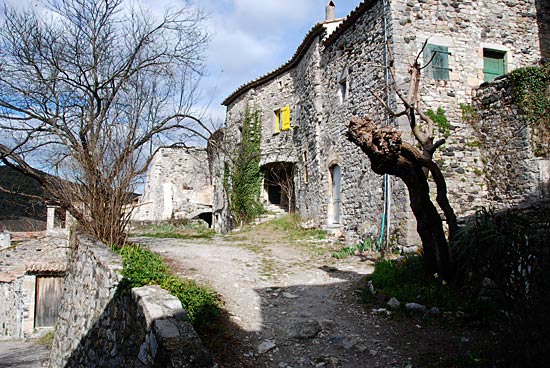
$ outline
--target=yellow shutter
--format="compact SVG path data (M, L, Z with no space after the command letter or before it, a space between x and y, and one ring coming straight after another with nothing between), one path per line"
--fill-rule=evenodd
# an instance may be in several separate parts
M276 133L280 132L280 126L281 114L281 110L276 110L275 113L275 119L274 132Z
M285 130L289 130L291 126L290 119L290 107L288 106L284 106L281 110L282 128L280 128L284 131Z

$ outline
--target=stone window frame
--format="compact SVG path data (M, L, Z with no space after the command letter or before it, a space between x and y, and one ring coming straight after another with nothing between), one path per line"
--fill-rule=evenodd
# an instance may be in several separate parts
M509 73L514 70L518 67L514 59L514 51L506 46L499 43L481 42L478 46L477 51L478 55L477 60L477 67L476 67L478 74L478 81L477 85L478 85L484 82L484 63L483 50L486 49L505 53L504 62L505 60L505 72Z
M307 150L304 149L302 153L303 166L304 182L305 184L309 184L309 178L308 161Z

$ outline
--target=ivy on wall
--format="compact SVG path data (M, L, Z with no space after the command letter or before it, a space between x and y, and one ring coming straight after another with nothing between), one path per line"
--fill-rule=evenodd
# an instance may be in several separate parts
M550 154L550 64L543 66L535 66L520 68L511 72L508 78L510 82L513 97L522 111L527 121L533 130L534 142L534 151L537 156L544 156Z
M450 134L450 128L451 126L445 114L445 110L443 108L439 107L435 113L432 109L427 110L426 113L434 122L437 126L440 134L444 135L445 138L448 138Z
M259 113L256 111L252 112L247 108L245 112L244 120L242 126L242 141L238 148L232 161L232 167L226 162L224 166L224 176L223 180L224 188L227 194L231 215L237 224L241 225L250 221L265 212L260 200L260 196L262 183L262 173L260 167L261 152L260 148L261 138L261 121Z

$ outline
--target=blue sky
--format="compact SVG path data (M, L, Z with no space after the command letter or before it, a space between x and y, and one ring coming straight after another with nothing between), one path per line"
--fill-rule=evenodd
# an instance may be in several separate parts
M190 5L204 9L208 16L205 25L211 37L211 41L207 53L206 73L200 84L201 96L199 109L222 124L225 113L225 107L221 106L221 102L241 85L275 69L290 59L308 31L318 22L324 20L325 10L328 0L125 0L126 3L134 3L150 9L152 14L161 16L166 9L175 9ZM334 0L337 17L345 17L359 4L361 0ZM39 6L40 0L0 0L0 7L6 2L21 8Z
M209 110L218 119L223 118L225 108L220 105L225 98L242 84L254 79L278 67L290 59L310 28L320 21L324 20L327 0L196 0L195 4L203 8L209 15L207 26L212 38L208 53L207 69L201 85L204 103L210 101ZM335 0L337 17L346 16L359 4L361 0ZM162 0L168 3L171 0Z

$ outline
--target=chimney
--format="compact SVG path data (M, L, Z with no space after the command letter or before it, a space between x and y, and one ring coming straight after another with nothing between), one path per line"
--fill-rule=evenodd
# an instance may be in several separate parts
M335 18L335 5L333 1L329 1L329 2L326 7L325 11L326 17L325 21L333 21Z

